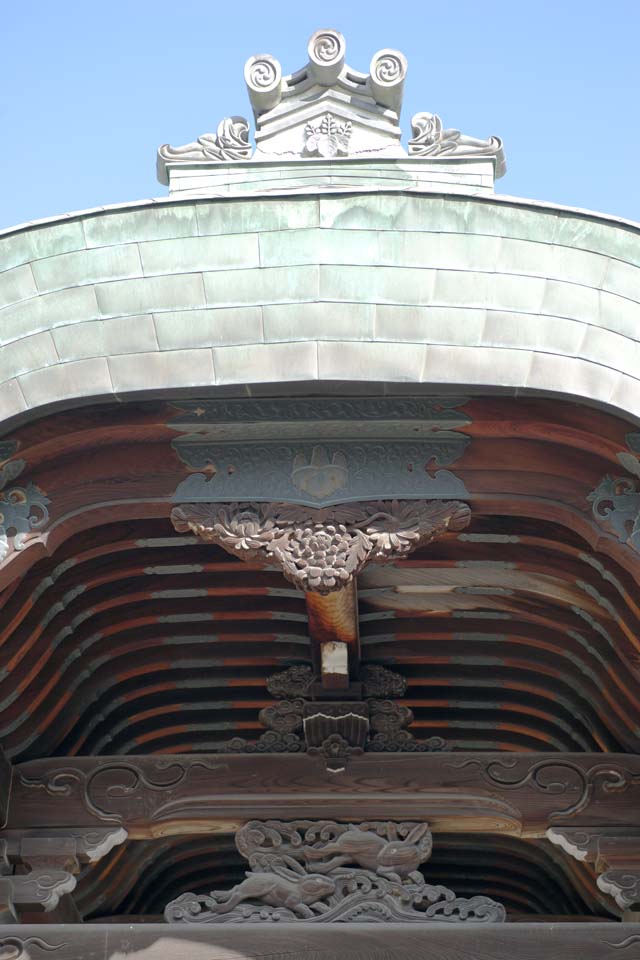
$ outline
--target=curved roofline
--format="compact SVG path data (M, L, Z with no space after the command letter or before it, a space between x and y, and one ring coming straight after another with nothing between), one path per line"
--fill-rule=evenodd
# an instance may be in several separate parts
M262 390L261 384L280 383L283 395L299 392L302 383L357 382L362 393L370 383L403 383L402 389L443 388L565 396L615 409L631 419L640 418L640 243L640 224L575 208L467 190L359 187L323 190L311 189L135 201L28 223L0 233L10 251L15 238L16 260L0 277L5 302L0 314L3 368L0 399L3 428L61 403L72 406L159 392Z
M100 214L159 206L178 206L215 201L263 199L267 198L309 196L327 197L348 196L359 193L381 195L424 195L449 198L455 201L462 198L491 204L495 202L506 205L569 214L631 229L640 233L640 222L589 209L503 194L489 194L472 190L455 190L404 187L396 189L390 187L378 188L368 186L354 187L347 189L318 190L314 188L307 190L271 190L247 194L242 192L205 195L197 197L158 197L104 205L65 213L30 221L0 229L0 238L31 229ZM267 161L262 166L270 166Z

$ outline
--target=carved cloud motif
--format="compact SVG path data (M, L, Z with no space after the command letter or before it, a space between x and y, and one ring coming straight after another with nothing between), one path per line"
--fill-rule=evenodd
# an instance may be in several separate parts
M459 898L449 888L427 884L419 868L431 855L432 837L427 823L370 822L359 824L339 824L333 821L301 821L288 823L277 821L250 821L236 834L236 846L251 868L244 880L228 891L213 891L208 895L184 894L167 905L164 917L171 922L201 923L282 921L337 922L441 921L500 922L505 919L504 907L486 897Z

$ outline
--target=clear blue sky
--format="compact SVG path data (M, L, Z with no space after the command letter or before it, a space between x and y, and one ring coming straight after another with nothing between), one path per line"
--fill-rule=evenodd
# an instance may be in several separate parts
M401 3L353 0L278 0L170 0L0 0L0 226L99 205L165 195L166 189L155 181L155 152L160 143L182 144L214 129L223 116L236 113L251 116L242 76L244 61L254 53L273 53L288 73L304 65L308 36L319 27L334 27L346 35L349 64L367 72L372 53L385 46L403 50L409 61L402 126L408 132L412 113L422 110L440 113L445 124L476 136L499 135L504 139L509 169L498 192L590 208L640 221L640 0L492 0L439 0Z

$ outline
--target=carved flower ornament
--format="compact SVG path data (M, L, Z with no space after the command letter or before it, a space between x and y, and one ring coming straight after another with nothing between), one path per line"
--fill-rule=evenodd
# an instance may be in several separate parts
M281 503L186 504L173 508L171 517L175 529L180 532L191 531L205 541L216 543L231 553L246 559L261 557L267 562L276 562L286 578L303 590L326 594L344 588L368 560L385 561L404 555L450 530L462 530L470 521L470 508L460 501L379 501L368 503L352 503L321 509Z

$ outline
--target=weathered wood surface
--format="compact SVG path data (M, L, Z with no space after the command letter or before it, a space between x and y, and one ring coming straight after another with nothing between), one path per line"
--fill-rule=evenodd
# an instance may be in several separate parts
M12 766L0 746L0 829L6 825L12 776Z
M183 428L203 430L195 405L154 401L99 406L54 413L3 439L3 455L16 475L2 493L35 483L49 500L47 525L30 530L23 550L12 549L0 564L0 640L5 673L0 679L0 726L4 748L12 759L65 755L209 752L233 736L254 740L261 734L258 713L267 703L265 676L294 662L311 662L316 625L345 642L355 632L324 608L315 625L302 596L275 571L240 562L215 547L172 534L169 519L172 495L190 470L172 445ZM590 408L543 398L477 397L445 415L471 439L451 468L467 488L474 517L470 529L451 535L397 564L366 567L358 582L363 662L387 664L407 677L417 736L439 736L462 750L640 752L640 612L637 585L640 580L640 552L599 522L589 497L605 476L635 478L638 462L627 442L631 424ZM267 412L269 401L250 401L257 421L219 411L204 418L215 433L238 441L247 433L280 442L283 421L260 422L255 405ZM331 398L341 410L334 437L378 436L376 401L367 402L367 427L349 399ZM400 408L380 438L395 436L401 423L404 437L427 437L430 423L405 411L406 398L382 403ZM299 422L298 399L291 401L295 438L302 423L330 448L334 429L324 417ZM636 492L617 497L634 518Z
M635 960L640 954L640 923L560 923L476 925L433 923L427 929L398 924L349 924L297 926L291 924L212 926L190 929L180 925L146 924L25 925L18 927L0 926L0 955L14 960L33 960L53 956L58 960L118 960L127 955L154 960L236 960L240 957L328 960L344 957L350 960L490 960L548 960L554 958L589 960Z
M329 772L320 758L295 755L219 755L53 758L26 762L15 766L7 827L16 831L44 825L53 828L114 824L125 828L132 839L185 833L232 832L248 819L324 819L329 812L335 820L392 819L428 820L434 831L504 833L529 837L543 836L549 826L624 826L636 820L640 801L640 755L567 754L444 753L416 755L366 755L350 759L342 773Z

